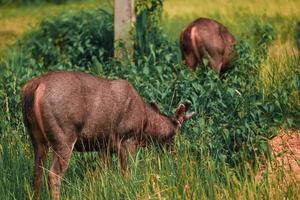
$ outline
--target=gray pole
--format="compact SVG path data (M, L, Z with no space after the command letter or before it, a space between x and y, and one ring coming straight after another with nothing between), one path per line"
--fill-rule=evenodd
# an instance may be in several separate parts
M132 30L133 24L135 20L134 5L134 0L115 0L114 9L114 29L115 51L115 58L121 58L126 55L122 55L123 52L118 48L117 48L120 43L124 44L126 49L129 51L123 53L132 53L133 51L133 46L132 36L130 33Z

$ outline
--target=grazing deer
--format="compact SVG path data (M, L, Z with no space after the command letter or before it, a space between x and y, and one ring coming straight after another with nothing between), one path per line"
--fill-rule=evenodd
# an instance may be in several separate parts
M144 146L152 140L164 144L172 142L174 136L184 122L193 117L194 113L186 113L191 105L189 101L179 105L173 117L169 117L161 113L156 104L146 104L138 93L128 81L124 80L108 80L99 78L85 73L75 72L53 72L34 78L25 84L22 90L22 101L24 120L33 144L35 157L34 178L34 190L36 198L39 198L42 177L45 160L49 147L53 152L53 158L49 174L49 187L53 198L59 199L59 194L61 179L65 173L73 150L82 151L100 151L106 161L112 153L116 153L119 157L121 168L126 171L127 165L127 156L130 151L134 151L139 147Z
M202 59L207 58L212 69L218 73L223 73L227 71L229 67L229 63L232 57L233 47L235 40L234 36L227 30L227 28L218 22L210 19L202 18L198 18L181 31L180 40L180 47L182 54L183 58L190 69L195 70L198 64L203 64Z

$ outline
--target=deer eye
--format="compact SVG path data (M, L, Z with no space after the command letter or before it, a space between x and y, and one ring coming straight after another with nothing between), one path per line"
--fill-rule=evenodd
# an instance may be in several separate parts
M172 122L174 126L176 126L180 125L180 122L176 119L172 119Z
M152 108L152 110L153 108L156 112L161 113L159 106L154 102L151 102L150 105Z

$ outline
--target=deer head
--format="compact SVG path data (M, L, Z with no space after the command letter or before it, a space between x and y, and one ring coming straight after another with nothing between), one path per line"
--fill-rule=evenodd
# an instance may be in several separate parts
M174 127L175 132L177 132L181 127L184 122L192 118L196 113L194 112L189 113L187 112L190 107L191 107L192 103L188 100L181 104L176 108L175 115L171 117L168 117L171 121ZM161 115L165 115L163 114L162 114L158 105L154 102L153 101L150 105L154 111L155 111Z
M181 104L176 108L175 115L173 118L173 123L177 126L176 129L179 130L184 122L192 118L196 113L194 112L189 113L187 112L190 107L193 104L188 100Z

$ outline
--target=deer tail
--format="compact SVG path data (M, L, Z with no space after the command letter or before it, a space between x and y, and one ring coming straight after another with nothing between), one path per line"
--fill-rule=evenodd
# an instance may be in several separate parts
M182 30L180 37L180 46L182 51L186 53L188 53L192 51L191 46L192 45L191 36L190 29L188 28L186 28Z
M29 132L31 132L30 129L30 123L33 119L33 110L34 104L35 92L38 87L40 83L39 78L35 78L25 84L22 89L22 105L23 117L25 126L29 129Z

